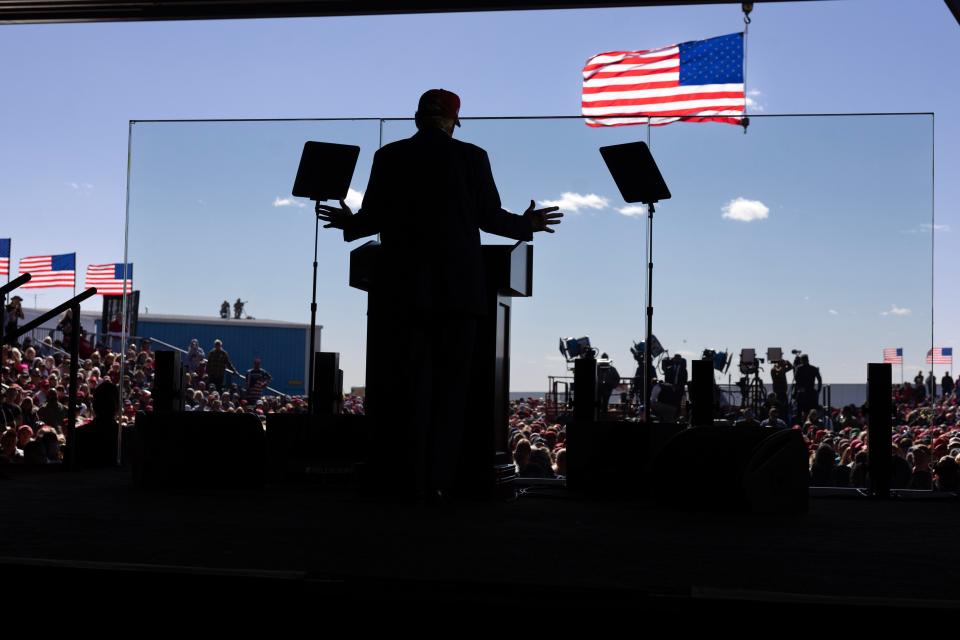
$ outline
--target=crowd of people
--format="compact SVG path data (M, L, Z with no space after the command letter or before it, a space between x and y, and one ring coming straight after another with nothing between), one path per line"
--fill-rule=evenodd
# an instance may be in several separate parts
M49 336L36 343L30 338L3 345L0 420L0 463L57 464L64 460L69 388L69 356L63 340ZM133 423L138 412L153 411L154 351L149 339L130 342L121 361L118 342L110 338L81 350L78 372L78 433L92 434L99 427L89 428L98 416L111 415L116 432ZM206 353L197 340L192 340L182 359L185 369L185 411L244 412L254 414L264 421L269 413L304 413L307 409L305 397L274 394L269 388L272 377L257 358L241 378L219 339ZM347 395L343 404L344 413L363 413L362 398ZM65 315L58 326L68 326L73 319ZM90 343L85 333L80 344ZM61 328L54 335L63 335Z
M960 413L957 390L949 373L944 374L939 391L931 376L918 375L914 381L895 387L893 393L892 488L947 491L960 491ZM759 416L750 408L718 407L718 417L735 426L758 426L773 429L795 429L800 431L808 448L811 487L867 487L869 440L867 431L868 407L849 405L837 408L815 407L800 415L792 406L783 406L778 395L772 392ZM510 402L509 441L517 471L522 477L543 478L564 477L566 473L566 425L570 416L563 413L548 412L546 403L539 399L530 398Z
M0 463L56 464L63 461L69 387L69 358L62 342L48 337L36 344L31 341L4 345L0 413ZM893 488L960 490L960 418L953 379L947 373L938 390L929 375L894 389ZM771 393L769 404L758 417L749 409L726 408L725 418L736 424L800 430L809 449L811 486L867 486L868 414L863 407L815 408L801 415L790 415ZM107 412L118 430L133 423L138 412L153 411L154 352L149 339L128 344L122 361L115 345L98 343L80 358L78 378L78 433L94 433L89 427ZM195 339L185 351L185 411L246 412L265 420L268 413L306 413L305 397L267 393L271 377L257 358L242 380L232 378L237 369L219 339L206 352ZM508 443L519 475L531 478L561 478L566 476L566 415L549 417L544 399L527 398L510 402ZM363 414L363 398L346 395L342 406L344 413Z

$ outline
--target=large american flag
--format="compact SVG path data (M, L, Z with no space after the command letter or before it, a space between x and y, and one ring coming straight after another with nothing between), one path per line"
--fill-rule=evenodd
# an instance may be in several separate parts
M122 295L124 291L124 282L126 282L126 293L132 293L132 263L127 263L125 276L124 271L124 263L111 263L98 265L88 265L85 278L85 288L96 287L98 295Z
M941 364L952 365L952 347L945 347L943 348L935 348L927 351L926 364Z
M0 275L9 275L10 271L11 243L11 239L0 239Z
M713 121L741 125L746 103L743 73L743 33L735 33L699 41L692 41L653 50L605 52L590 58L583 69L582 111L588 125L593 127L641 124L662 125L679 120L696 122Z
M22 287L26 289L34 288L75 287L76 253L25 257L20 260L19 274L32 273L32 280Z
M903 364L903 348L885 348L883 351L883 363L899 364Z

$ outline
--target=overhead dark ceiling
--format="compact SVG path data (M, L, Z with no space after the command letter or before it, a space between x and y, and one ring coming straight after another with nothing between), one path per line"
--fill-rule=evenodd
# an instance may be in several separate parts
M194 20L215 19L339 16L389 14L589 8L714 4L742 4L734 0L601 0L596 2L567 0L294 0L155 0L151 1L121 0L0 0L0 24L108 21ZM956 19L960 24L960 0L944 0ZM757 0L765 2L779 2L788 0Z
M670 0L650 1L602 0L598 2L562 0L269 0L163 0L145 1L123 0L0 0L0 23L37 23L60 22L178 20L291 17L487 11L586 8L670 5L723 4L741 4L730 0Z

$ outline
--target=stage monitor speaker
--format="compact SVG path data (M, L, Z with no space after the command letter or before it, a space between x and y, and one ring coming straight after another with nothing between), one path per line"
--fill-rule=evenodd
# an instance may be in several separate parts
M187 412L165 414L154 412L138 414L134 432L133 476L135 484L140 487L188 491L214 488L247 489L261 487L265 482L267 454L266 435L258 417L248 413Z
M714 364L709 360L692 360L692 378L690 388L691 426L705 426L712 425L713 421L714 386Z
M686 427L672 423L653 422L646 426L637 422L605 420L594 422L573 422L567 426L566 450L567 454L567 486L570 490L596 495L639 497L649 494L651 463L658 458L660 451L674 436ZM629 456L620 454L620 445L626 442L631 443Z
M696 510L742 512L746 511L790 513L806 510L805 493L808 487L807 452L800 433L762 427L732 426L700 426L681 432L665 445L653 465L652 482L655 499L663 506Z
M272 413L267 415L266 430L269 464L271 477L281 479L290 476L313 474L331 477L351 475L357 463L362 462L369 454L372 436L366 416L360 415L310 416L306 414Z
M755 449L743 472L743 487L751 512L770 514L803 513L809 510L809 490L810 478L808 464L808 451L800 431L792 429L777 430L761 442Z
M888 363L869 363L867 377L868 441L870 446L868 461L869 483L869 491L871 495L879 497L889 497L893 467L892 454L892 366Z
M184 396L185 382L184 369L181 363L181 355L179 351L156 351L154 355L154 378L152 395L154 412L168 413L182 411L184 410Z
M342 378L339 374L339 352L316 352L314 362L314 378L313 403L315 415L334 415L339 413L342 402Z

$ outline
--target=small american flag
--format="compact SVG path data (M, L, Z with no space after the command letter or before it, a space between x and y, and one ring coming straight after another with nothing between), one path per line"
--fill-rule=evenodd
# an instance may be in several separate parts
M21 258L19 273L32 273L32 280L23 286L24 289L37 288L75 287L76 253L68 254L36 256Z
M0 275L9 275L10 271L11 243L11 239L0 239Z
M124 263L111 263L99 265L88 265L85 278L85 288L96 287L98 295L122 295L124 291L124 282L127 294L132 292L132 263L126 263L126 276L124 272Z
M641 124L662 125L679 120L696 122L713 121L742 125L746 102L743 73L743 33L735 33L700 41L692 41L652 50L601 53L589 59L583 70L582 113L599 119L587 118L586 124L593 127Z
M903 348L885 348L883 351L883 363L899 364L903 364Z
M952 347L946 347L944 348L935 348L928 351L926 358L926 364L941 364L952 365Z

